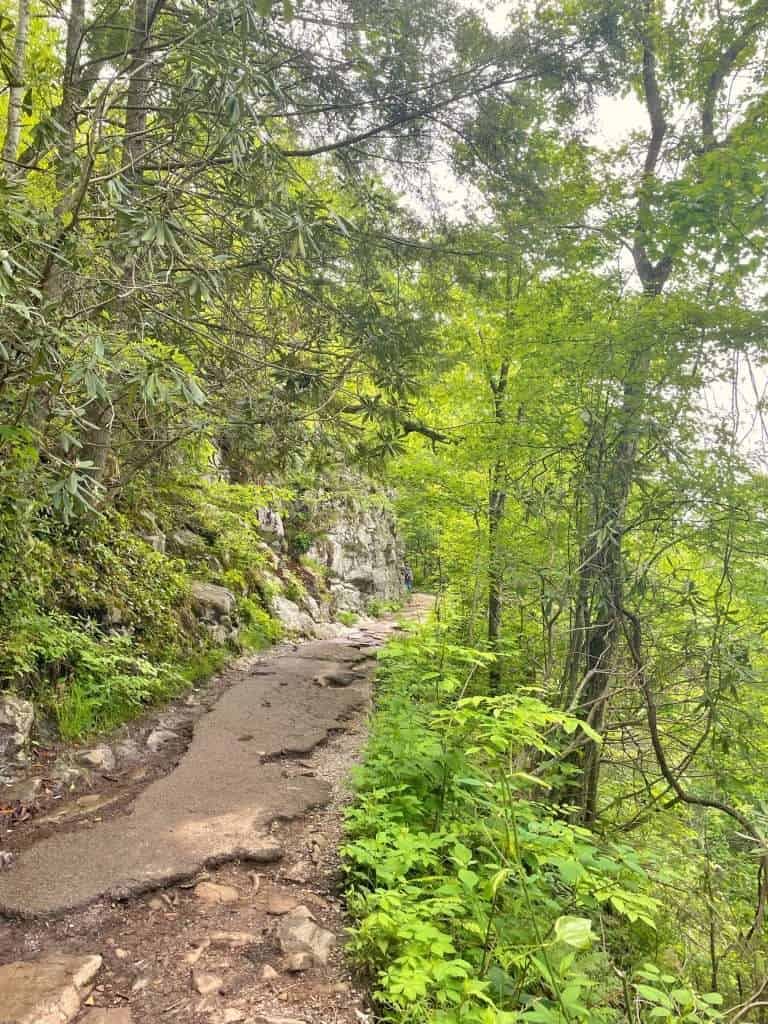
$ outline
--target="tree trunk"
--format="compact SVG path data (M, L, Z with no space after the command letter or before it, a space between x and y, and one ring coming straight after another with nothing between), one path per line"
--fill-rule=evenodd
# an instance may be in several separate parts
M126 100L125 128L123 142L122 162L128 176L139 182L142 176L141 165L145 150L145 135L147 123L147 98L149 90L149 51L148 47L151 28L151 21L159 6L150 14L150 0L134 0L133 13L133 29L131 45L133 57L128 70L129 82Z
M26 84L25 80L26 56L30 17L30 0L19 0L17 22L12 64L8 75L9 91L6 132L2 152L2 159L6 175L11 178L18 170L17 157L22 125L22 115Z
M489 670L489 689L492 695L501 691L502 669L500 658L500 640L503 606L503 574L500 532L503 523L507 498L506 485L506 466L503 459L497 459L492 469L489 493L488 514L489 558L488 603L488 622L487 637L489 650L496 656ZM506 421L505 399L509 376L509 363L505 361L500 368L498 378L490 380L494 404L494 418L497 428L502 427Z
M586 550L579 567L579 599L588 593L590 601L582 613L596 610L584 621L584 675L572 698L571 709L600 733L603 729L616 657L616 650L625 614L623 543L626 511L636 474L638 444L644 421L652 360L651 342L643 338L631 356L624 381L622 400L616 418L617 428L613 442L608 448L609 454L596 460L597 471L588 486L594 496L592 517L587 529ZM642 168L632 255L646 301L654 301L661 293L673 268L673 255L668 251L654 264L648 256L648 225L653 223L649 189L654 179L667 129L658 78L653 25L657 0L642 0L643 20L641 30L643 91L651 129ZM589 740L577 755L581 765L580 801L583 821L590 826L596 821L601 752L599 743Z
M71 0L67 28L66 51L61 104L58 113L58 119L64 134L59 150L60 161L59 178L60 187L72 176L72 169L68 166L75 152L78 107L83 97L83 92L80 77L80 61L85 25L85 0Z

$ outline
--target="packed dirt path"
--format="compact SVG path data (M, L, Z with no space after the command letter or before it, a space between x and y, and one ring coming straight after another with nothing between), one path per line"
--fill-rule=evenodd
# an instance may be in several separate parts
M198 719L188 748L166 774L137 791L111 793L108 809L35 827L34 821L23 830L12 860L0 877L0 1023L38 1024L75 1020L95 1024L289 1024L331 1022L362 1024L367 1018L365 994L355 989L340 952L345 921L338 895L338 849L348 773L364 740L376 650L396 630L398 619L424 619L433 602L425 595L415 595L406 611L350 630L340 639L286 646L232 672L215 704Z

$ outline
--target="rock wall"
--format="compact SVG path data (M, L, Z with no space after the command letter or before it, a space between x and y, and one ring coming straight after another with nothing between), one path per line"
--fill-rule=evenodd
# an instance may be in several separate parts
M365 503L348 499L342 505L335 505L332 499L325 505L324 512L329 515L330 525L323 537L315 541L307 554L322 565L326 571L334 612L346 610L363 613L373 601L399 601L403 595L403 546L398 534L395 519L379 495L375 495L373 501Z

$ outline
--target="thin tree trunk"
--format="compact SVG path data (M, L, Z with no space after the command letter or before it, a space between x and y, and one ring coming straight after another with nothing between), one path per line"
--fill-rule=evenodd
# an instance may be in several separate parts
M149 88L148 48L151 26L150 0L134 0L133 13L133 31L131 45L134 56L129 68L129 81L126 104L125 128L123 142L123 165L130 177L137 181L141 179L141 165L145 150L145 135L147 123L147 99Z
M623 631L624 562L623 551L626 511L636 476L638 446L645 415L652 358L651 343L644 338L633 354L626 373L611 456L597 461L598 470L590 486L595 496L585 555L579 567L579 596L590 594L588 608L595 611L584 624L584 675L571 700L571 709L598 732L603 731L619 639ZM669 251L654 264L648 256L648 227L653 221L648 188L654 179L667 128L657 76L657 67L653 29L657 0L642 0L644 19L639 38L643 48L642 70L644 97L650 123L650 132L641 175L642 186L638 193L638 213L632 250L635 267L647 302L659 297L672 271L673 257ZM583 821L590 826L596 821L601 757L601 745L589 739L578 756L581 764L580 801Z
M9 94L6 132L2 152L2 159L6 175L11 178L17 171L17 157L22 126L22 114L26 86L25 77L27 44L29 29L31 0L19 0L17 22L12 63L8 77L9 85Z
M64 135L59 151L61 165L58 174L60 186L73 176L72 170L68 165L75 151L77 123L77 110L83 96L83 91L80 76L80 61L85 25L85 0L71 0L67 26L66 51L63 81L62 101L58 113L58 120L62 127Z
M503 575L500 533L504 518L507 497L506 484L506 466L503 459L497 459L492 469L488 503L489 547L488 617L487 641L489 649L496 657L489 670L489 689L492 694L500 693L502 680L502 667L500 659L500 641L503 607ZM505 361L500 368L498 378L491 380L494 404L494 417L497 428L502 427L506 421L505 400L509 376L509 363Z

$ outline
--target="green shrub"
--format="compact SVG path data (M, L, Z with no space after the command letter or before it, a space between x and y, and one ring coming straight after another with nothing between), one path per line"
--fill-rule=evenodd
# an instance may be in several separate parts
M366 610L372 617L379 617L397 611L404 606L402 601L387 601L379 599L373 599L367 603Z
M283 574L282 579L285 596L290 600L298 604L302 604L307 595L307 589L303 582L298 576L291 572L286 570Z
M347 626L352 626L359 621L359 616L355 613L351 611L345 610L338 612L336 618L342 623Z
M132 649L130 638L122 634L100 635L92 625L80 623L60 613L27 615L12 622L0 656L0 683L31 698L55 716L64 739L80 739L95 732L106 730L135 715L146 705L172 696L183 687L183 679L174 666L163 663L155 664Z
M557 801L550 800L551 780L522 770L524 765L550 757L585 726L524 690L498 697L466 696L470 679L489 662L489 656L423 632L416 639L392 643L381 653L378 711L365 759L356 776L356 800L347 815L344 857L348 904L354 924L348 949L356 964L370 973L382 1021L445 1024L565 1024L611 1022L625 1016L634 1023L659 1019L697 1021L718 1016L710 1001L670 976L659 986L645 983L642 962L653 954L657 905L649 876L630 846L607 841L568 821Z
M155 551L140 537L131 532L129 521L123 514L112 511L99 516L93 516L52 537L50 580L43 600L48 611L59 609L80 620L90 620L104 624L114 623L131 630L139 647L151 655L167 655L192 645L179 626L178 612L186 602L189 584L179 562Z
M262 649L276 643L281 639L283 632L282 624L277 620L273 619L265 610L257 605L252 599L243 598L237 603L243 625L240 631L240 642L245 649Z

